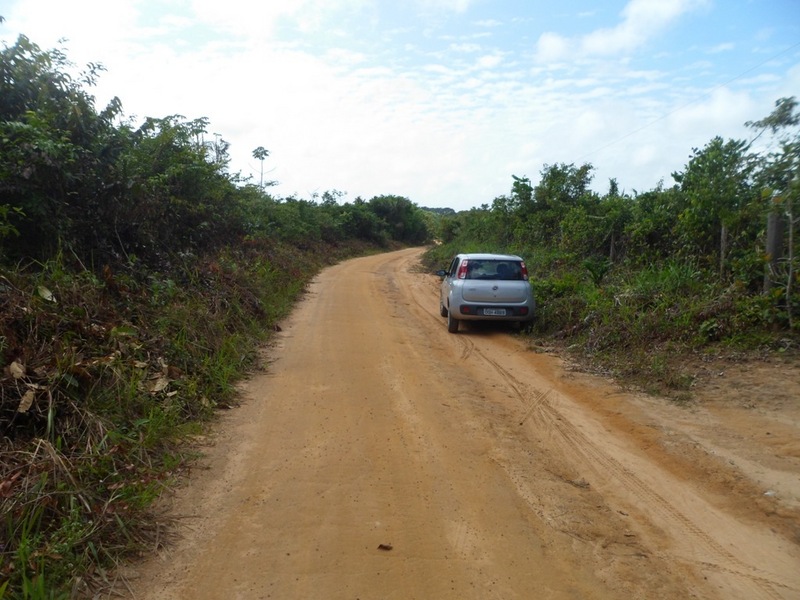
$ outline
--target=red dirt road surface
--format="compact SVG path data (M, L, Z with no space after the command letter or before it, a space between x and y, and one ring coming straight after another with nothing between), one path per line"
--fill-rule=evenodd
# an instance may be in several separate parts
M322 272L268 351L268 368L244 384L242 406L227 413L216 427L200 465L170 499L170 513L179 520L180 539L127 573L129 589L135 598L158 599L574 599L697 599L797 600L800 596L800 378L795 365L769 362L743 372L723 372L688 407L620 390L611 381L575 372L556 357L531 351L525 340L502 326L462 326L460 334L448 334L438 309L438 278L417 270L421 249L412 249L348 261Z

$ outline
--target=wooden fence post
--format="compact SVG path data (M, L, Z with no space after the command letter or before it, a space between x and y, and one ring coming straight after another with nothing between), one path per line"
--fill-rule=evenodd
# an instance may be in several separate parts
M767 234L766 247L767 261L765 266L764 281L763 289L765 293L769 291L775 283L778 262L783 256L783 237L785 225L783 217L780 213L774 212L769 212L767 219Z

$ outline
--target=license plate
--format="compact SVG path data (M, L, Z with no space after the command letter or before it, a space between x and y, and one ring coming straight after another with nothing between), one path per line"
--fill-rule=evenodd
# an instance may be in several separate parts
M506 314L506 309L499 309L488 308L484 309L484 315L491 316L505 316Z

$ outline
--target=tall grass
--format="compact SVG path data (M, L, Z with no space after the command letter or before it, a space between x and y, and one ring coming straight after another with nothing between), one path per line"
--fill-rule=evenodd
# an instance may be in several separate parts
M582 361L589 368L617 376L620 382L637 385L651 392L683 400L689 395L698 373L691 366L698 354L717 354L767 348L783 349L796 344L786 332L785 311L781 309L779 298L749 293L742 281L720 285L718 274L706 271L689 260L672 259L642 265L635 261L611 263L602 259L586 260L557 248L539 247L476 247L474 242L464 247L473 250L511 252L522 256L526 261L537 302L537 315L531 335L535 343L560 347ZM442 268L462 246L457 241L430 249L423 260L429 269Z

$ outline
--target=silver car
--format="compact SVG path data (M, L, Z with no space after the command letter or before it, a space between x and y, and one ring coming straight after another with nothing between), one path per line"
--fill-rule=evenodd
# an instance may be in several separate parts
M523 326L534 318L535 302L526 267L522 258L514 255L472 253L455 255L447 270L441 270L436 273L442 278L440 294L440 315L447 318L448 332L457 333L460 320L494 320L514 322Z

